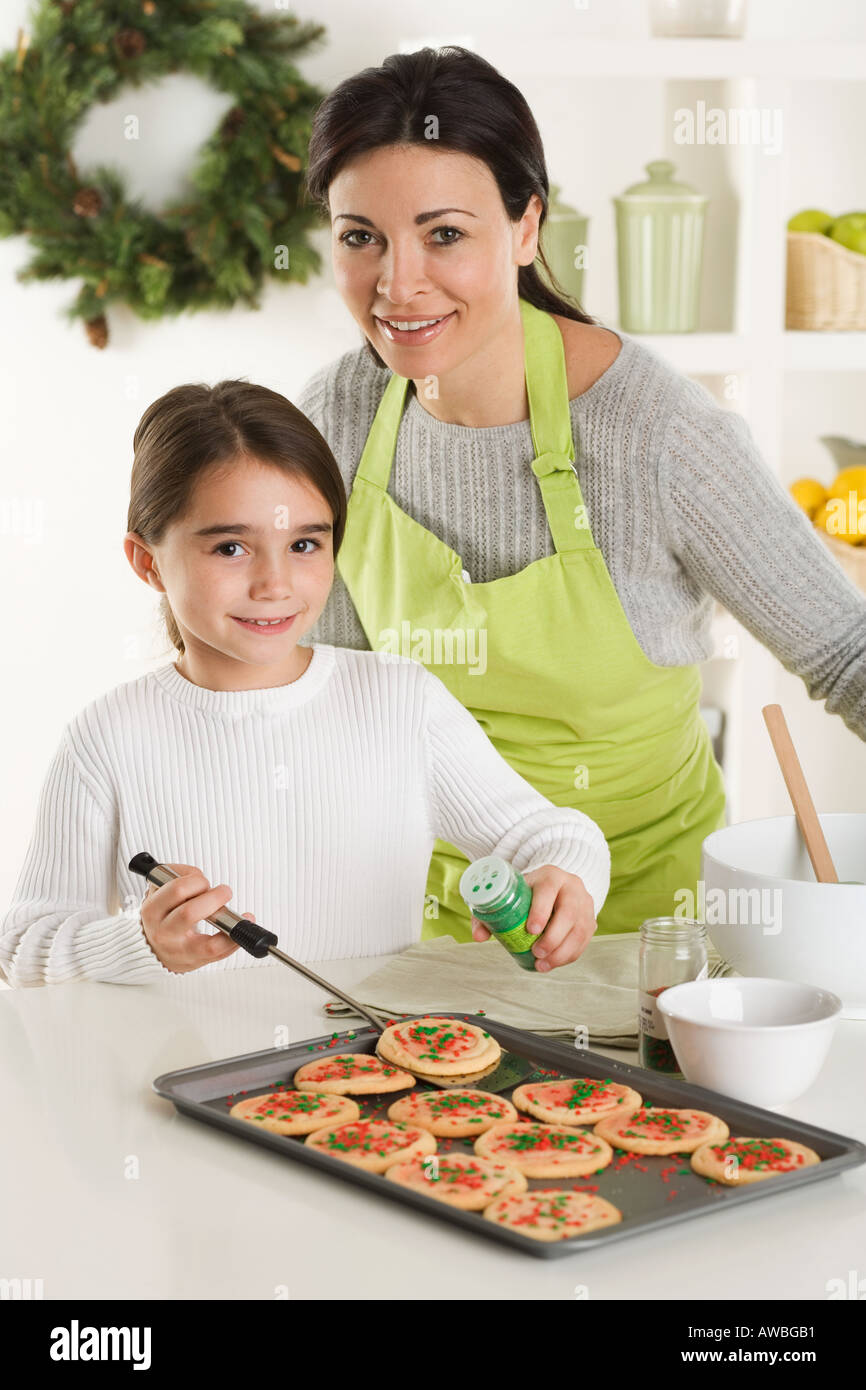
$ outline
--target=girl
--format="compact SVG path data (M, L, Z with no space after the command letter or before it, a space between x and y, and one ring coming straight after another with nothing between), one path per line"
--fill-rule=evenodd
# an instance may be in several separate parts
M11 985L29 986L81 978L139 983L166 973L258 963L203 920L237 895L296 958L320 960L401 951L417 940L424 909L424 881L435 836L451 839L471 858L497 852L524 872L533 890L529 929L543 933L535 949L541 971L575 960L591 936L609 884L609 851L600 829L580 809L558 809L510 768L474 719L436 677L415 660L302 642L326 604L345 527L346 495L336 461L316 428L281 394L243 381L223 381L214 388L191 384L173 388L147 408L136 430L125 552L134 572L161 597L162 614L179 659L109 691L83 708L66 727L43 786L35 829L11 906L0 927L0 965ZM171 864L181 877L144 895L127 862L142 849Z
M725 823L725 788L700 711L701 661L711 653L710 624L715 597L860 738L866 738L866 601L839 569L803 514L763 463L743 419L718 407L704 388L678 374L636 339L600 326L539 273L539 238L547 211L548 178L539 131L522 93L476 53L457 47L396 55L343 81L324 99L313 120L308 169L309 191L331 220L334 280L365 344L315 374L298 400L334 450L351 495L338 579L315 637L357 649L395 646L415 655L414 634L439 625L480 627L486 634L484 673L432 659L428 666L474 716L511 766L555 804L584 809L604 830L612 855L611 888L598 923L599 932L634 932L645 918L672 914L681 890L695 892L705 836ZM469 940L471 921L457 888L467 859L447 836L437 841L426 888L440 908L423 930Z

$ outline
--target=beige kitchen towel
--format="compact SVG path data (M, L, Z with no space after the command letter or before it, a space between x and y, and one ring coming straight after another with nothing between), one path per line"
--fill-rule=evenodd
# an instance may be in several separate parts
M496 941L458 943L450 935L432 938L413 945L349 991L363 1004L392 1020L402 1016L436 1012L483 1013L492 1019L552 1038L575 1039L579 1028L585 1043L637 1049L637 993L639 932L593 937L577 961L541 974L522 970ZM361 1017L341 1001L329 1000L322 1009L332 1019ZM715 949L708 943L710 972L726 973Z

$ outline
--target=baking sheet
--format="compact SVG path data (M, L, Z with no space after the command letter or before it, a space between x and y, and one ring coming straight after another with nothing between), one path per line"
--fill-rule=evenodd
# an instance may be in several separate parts
M535 1081L577 1076L609 1078L638 1090L645 1105L699 1108L716 1114L728 1124L731 1136L780 1137L806 1144L820 1155L822 1163L735 1189L703 1178L690 1169L690 1155L626 1155L615 1149L613 1161L599 1173L580 1178L529 1178L528 1188L552 1187L595 1191L621 1209L622 1221L609 1227L555 1241L539 1241L484 1219L481 1213L454 1210L441 1201L411 1190L304 1144L305 1136L288 1136L266 1131L227 1113L242 1091L248 1096L270 1092L278 1081L289 1086L298 1067L328 1052L374 1052L378 1035L371 1027L352 1029L289 1045L162 1074L152 1082L154 1091L173 1103L179 1112L408 1206L424 1214L540 1258L559 1258L740 1204L771 1198L774 1193L825 1180L866 1161L866 1145L854 1139L722 1095L705 1087L628 1064L497 1022L485 1015L456 1013L446 1008L411 1017L442 1016L468 1021L489 1031L505 1049L530 1060L539 1073ZM355 1096L363 1119L387 1118L388 1107L408 1090L377 1096ZM438 1154L473 1153L471 1140L437 1138ZM425 1082L417 1082L415 1090L431 1089ZM511 1088L499 1093L511 1097Z

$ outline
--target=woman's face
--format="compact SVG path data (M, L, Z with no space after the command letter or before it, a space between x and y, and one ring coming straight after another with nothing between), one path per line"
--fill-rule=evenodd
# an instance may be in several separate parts
M334 575L333 518L326 500L305 478L293 477L274 465L240 458L227 467L217 464L200 475L185 515L170 526L159 544L145 548L154 561L152 568L138 538L128 533L125 542L127 557L144 580L166 594L186 648L211 669L227 672L226 662L241 662L265 670L285 665L300 637L315 624L327 601ZM264 628L240 620L293 618L289 625Z
M534 194L520 222L509 221L497 184L487 165L469 155L434 147L429 148L419 145L387 146L360 156L340 170L329 186L334 272L338 289L359 326L393 373L413 379L445 374L485 347L514 312L517 298L517 267L531 263L536 253L541 200Z

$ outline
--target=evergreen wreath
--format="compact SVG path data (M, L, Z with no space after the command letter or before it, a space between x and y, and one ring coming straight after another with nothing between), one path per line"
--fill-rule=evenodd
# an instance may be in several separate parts
M142 320L245 302L256 309L264 275L304 282L320 265L320 255L307 243L306 230L320 222L319 210L304 200L303 171L313 111L324 95L303 81L290 60L321 38L325 28L284 14L266 16L249 7L245 0L40 0L31 19L32 39L19 30L17 51L0 55L0 236L29 234L36 249L18 280L80 278L85 282L65 316L83 320L91 344L103 349L108 341L107 305L123 300ZM234 98L234 104L200 151L190 178L196 197L154 214L127 197L123 175L103 165L81 177L68 150L76 129L93 103L109 101L124 85L142 86L183 68Z

